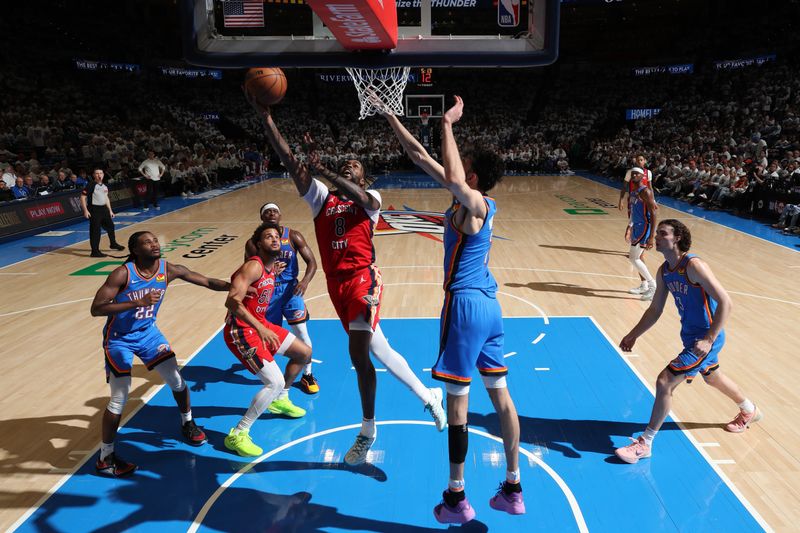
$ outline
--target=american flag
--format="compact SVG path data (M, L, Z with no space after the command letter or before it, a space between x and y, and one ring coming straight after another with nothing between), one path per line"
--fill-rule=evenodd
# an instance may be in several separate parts
M233 1L223 1L223 23L226 28L243 27L264 27L264 19L263 0L233 0Z

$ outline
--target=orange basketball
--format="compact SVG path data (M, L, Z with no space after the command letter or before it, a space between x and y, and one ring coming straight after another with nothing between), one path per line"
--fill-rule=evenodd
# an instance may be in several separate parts
M262 67L248 69L246 74L244 85L245 89L257 102L263 106L271 106L280 102L283 98L287 89L287 81L284 73L280 68Z

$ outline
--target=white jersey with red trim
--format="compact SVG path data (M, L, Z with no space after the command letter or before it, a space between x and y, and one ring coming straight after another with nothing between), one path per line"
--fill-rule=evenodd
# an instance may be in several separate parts
M328 278L340 278L374 264L375 260L375 252L373 244L373 233L379 217L380 210L366 210L350 200L342 199L334 195L318 180L314 179L304 199L311 207L323 270ZM365 191L374 197L381 203L381 196L376 190Z

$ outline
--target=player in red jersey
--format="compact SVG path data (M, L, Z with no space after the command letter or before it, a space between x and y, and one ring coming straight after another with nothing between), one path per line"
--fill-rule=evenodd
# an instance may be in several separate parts
M349 349L351 361L357 373L363 416L361 431L343 460L348 464L355 465L365 462L369 450L376 438L375 409L376 377L369 351L397 378L411 389L431 414L438 430L442 431L446 424L446 414L443 408L441 388L427 388L411 370L405 358L389 345L379 325L379 311L383 288L380 271L375 265L375 252L372 240L381 205L381 195L375 190L366 190L369 176L361 162L349 159L340 168L338 174L328 170L321 163L310 136L306 134L305 141L309 148L308 155L309 165L335 186L330 190L318 180L312 178L307 166L298 161L277 128L269 109L261 106L248 96L248 100L264 120L268 139L293 179L299 193L311 207L323 270L326 275L328 291L335 309L349 338Z
M225 447L243 456L257 456L262 454L262 449L254 444L249 434L249 428L283 390L285 383L292 383L311 358L311 348L282 327L269 323L264 316L275 286L275 260L281 248L279 226L270 222L264 222L256 229L250 240L256 244L257 254L251 257L232 275L231 288L226 303L228 310L224 332L225 341L232 353L244 364L247 369L261 380L264 386L254 397L246 413L225 439ZM274 360L276 354L285 354L290 360L283 376Z

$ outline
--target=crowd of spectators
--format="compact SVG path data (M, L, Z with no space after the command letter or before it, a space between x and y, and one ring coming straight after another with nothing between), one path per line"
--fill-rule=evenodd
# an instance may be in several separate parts
M758 199L767 194L787 195L800 194L800 77L789 63L770 63L739 70L714 70L682 80L658 78L651 80L652 85L661 84L671 88L673 96L653 119L630 122L607 137L593 139L589 159L592 171L620 180L637 153L645 156L653 173L656 192L713 210L725 209L746 216L759 210ZM776 201L773 216L778 216L784 205ZM648 91L647 82L639 82L639 90Z
M549 70L443 70L434 89L409 85L406 93L460 94L467 106L457 133L459 143L494 150L503 156L509 174L570 174L574 165L620 180L636 155L644 154L653 173L656 192L713 209L725 209L752 215L757 197L765 191L800 193L800 79L793 64L783 60L735 70L718 70L708 65L689 75L632 76L630 67L572 64ZM241 95L237 73L227 73L222 80L169 78L152 69L144 72L83 72L66 63L60 69L35 67L40 59L32 53L5 71L0 83L7 105L0 109L0 201L16 201L83 187L92 168L103 167L110 183L135 188L145 178L139 167L151 151L165 167L159 193L187 196L271 170L282 171L279 161L264 142L262 124ZM391 131L380 117L357 121L358 103L352 84L311 70L288 70L290 88L284 101L273 110L286 139L301 159L303 134L310 131L323 151L323 161L332 166L345 158L360 158L375 173L414 169ZM625 107L658 107L662 112L650 120L624 121ZM430 150L438 153L438 120L429 124ZM402 119L417 136L423 131L420 119Z

